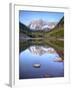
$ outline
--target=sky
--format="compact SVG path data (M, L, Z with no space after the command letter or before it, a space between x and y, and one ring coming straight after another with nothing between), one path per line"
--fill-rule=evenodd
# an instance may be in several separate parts
M43 12L39 11L30 11L20 10L19 13L19 21L24 24L27 25L33 20L37 20L41 19L47 22L59 22L60 20L64 15L64 13L62 12L49 12L41 11Z

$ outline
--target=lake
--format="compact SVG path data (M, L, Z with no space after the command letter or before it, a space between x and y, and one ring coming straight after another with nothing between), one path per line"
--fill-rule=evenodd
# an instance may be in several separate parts
M63 50L64 48L63 41L53 40L35 39L30 39L32 40L24 40L20 41L19 46L20 50L19 48L19 79L23 79L38 78L45 78L60 77L64 77L64 50Z

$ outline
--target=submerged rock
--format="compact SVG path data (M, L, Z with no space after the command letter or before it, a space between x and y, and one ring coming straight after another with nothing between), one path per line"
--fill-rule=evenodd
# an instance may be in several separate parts
M33 64L33 67L36 68L40 68L41 66L41 64Z

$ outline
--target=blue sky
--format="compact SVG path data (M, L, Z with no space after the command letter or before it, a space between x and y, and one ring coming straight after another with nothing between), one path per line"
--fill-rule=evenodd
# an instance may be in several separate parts
M20 10L19 13L19 21L26 25L27 25L33 20L37 20L41 19L47 22L59 22L60 20L64 15L64 13L62 12L46 12L42 11L44 12L34 11L28 11Z

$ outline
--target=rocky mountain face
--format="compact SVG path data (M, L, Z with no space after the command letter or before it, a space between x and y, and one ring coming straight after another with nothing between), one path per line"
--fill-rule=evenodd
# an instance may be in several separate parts
M41 19L39 20L34 20L29 23L28 27L33 30L49 30L53 29L56 25L58 23L54 22L47 22Z

